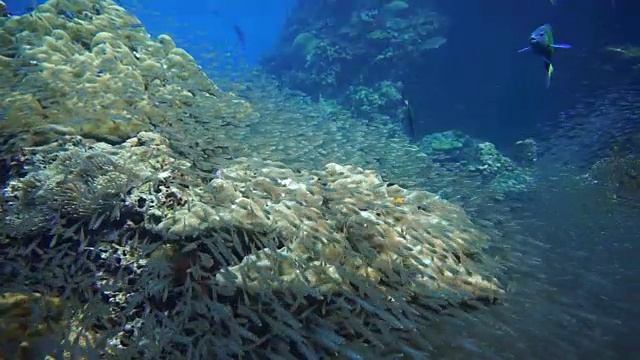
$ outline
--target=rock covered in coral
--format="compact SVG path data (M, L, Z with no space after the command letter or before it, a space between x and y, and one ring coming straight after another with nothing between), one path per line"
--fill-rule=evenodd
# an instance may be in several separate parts
M336 266L356 266L358 272L378 281L397 269L415 269L414 282L423 281L436 289L460 290L459 286L470 292L479 290L500 293L495 284L460 268L455 256L472 257L479 254L486 241L483 235L476 231L460 209L426 192L410 192L395 186L387 187L375 172L334 164L327 165L324 172L296 174L275 163L248 162L232 166L224 172L221 178L212 181L214 189L235 189L223 195L232 210L212 210L210 226L219 227L230 221L238 227L249 223L253 229L275 228L287 240L277 255L268 250L262 250L247 257L233 271L250 275L238 280L238 284L264 281L258 275L267 272L296 283L300 282L332 292L349 288L349 279L339 277ZM315 264L311 269L301 272L293 267L276 267L276 259L297 263ZM370 259L363 253L366 249L378 255ZM349 258L364 256L363 260L353 263ZM227 218L222 224L216 224L219 220ZM178 224L188 223L179 219Z
M490 186L498 192L499 196L511 193L517 193L526 191L534 181L530 172L516 165L512 160L500 153L492 143L486 142L475 145L475 157L477 161L473 162L468 166L469 170L478 172L484 176L490 182Z
M480 141L458 131L448 131L426 135L417 145L435 161L445 166L453 167L458 176L471 175L479 176L482 183L488 184L500 199L504 195L528 191L533 181L533 172L536 159L536 148L534 140L528 140L518 143L515 155L516 161L505 156L492 143Z
M60 338L62 326L64 307L62 299L55 296L45 296L38 293L0 292L0 337L2 341L0 348L0 359L32 358L38 354L37 350L46 340Z
M112 1L97 1L49 0L27 15L0 19L0 76L3 80L0 86L3 120L0 125L0 136L8 141L10 151L26 146L45 144L63 135L75 135L112 142L119 142L153 126L178 120L183 109L198 101L207 100L213 103L229 96L220 91L206 76L188 53L177 47L171 38L164 34L153 40L136 19ZM249 106L240 100L228 99L231 108Z
M461 132L452 130L438 133L430 134L421 139L419 146L427 153L436 157L441 156L448 158L456 159L460 153L464 148L469 146L473 143L471 138Z
M10 181L4 191L8 216L4 220L5 231L10 235L19 237L28 234L36 234L55 226L59 226L61 221L85 223L91 229L98 229L103 222L120 221L122 216L127 216L136 221L136 205L129 201L127 194L144 183L169 166L188 166L161 154L166 154L168 144L166 140L150 133L143 133L126 142L117 151L104 143L86 142L78 137L69 137L45 146L28 150L24 155L26 160L24 165L28 172L26 176Z
M525 140L517 141L514 146L514 153L513 157L515 162L521 166L527 168L534 166L537 160L537 145L534 139L526 139Z
M471 169L485 174L496 174L503 171L508 171L514 168L515 166L511 160L499 152L495 146L495 145L489 142L478 143L475 147L476 156L480 163L478 164L471 165Z
M412 1L363 1L326 2L300 2L292 11L277 51L264 59L265 69L279 76L280 80L290 87L304 91L313 96L321 95L334 100L343 101L346 106L354 106L362 115L371 116L380 110L385 115L395 118L404 104L381 91L385 83L394 84L402 80L405 67L389 66L397 63L410 64L419 61L425 53L443 45L447 40L441 35L447 23L442 15L434 11L431 3ZM358 108L359 104L367 107Z
M375 113L384 114L389 114L398 109L398 105L402 103L401 84L400 82L393 83L389 81L383 81L369 87L361 86L351 86L347 92L346 96L348 105L356 112L362 114L371 114ZM398 111L398 117L402 116L401 111Z
M427 192L406 190L383 182L375 172L331 163L320 171L294 171L283 164L243 158L235 160L215 174L196 173L168 149L166 139L151 133L142 133L119 146L84 141L74 137L35 150L27 156L28 174L11 182L6 190L7 223L14 242L39 236L48 242L59 232L58 247L82 236L84 252L113 247L121 260L105 260L99 264L135 265L138 270L110 272L103 268L97 275L108 294L113 294L114 316L121 308L154 307L160 313L172 312L176 322L187 327L193 316L209 318L213 314L200 312L200 306L224 307L231 318L224 321L236 331L243 331L256 339L271 333L290 338L295 331L303 333L300 347L317 339L320 329L326 333L326 313L340 319L350 313L349 304L361 304L363 316L375 318L398 330L415 328L429 319L422 314L424 305L436 313L474 300L493 302L502 295L492 262L482 253L490 238L474 227L463 210ZM133 311L126 322L144 337L141 326L157 320L149 309L145 316ZM294 321L306 324L297 330L271 317L282 317L285 310L292 322L300 312L308 314ZM329 331L345 341L356 341L360 336L336 328ZM242 324L254 321L251 314L263 319L271 330ZM336 299L344 299L321 312L316 312L317 301L332 302ZM26 218L47 219L34 228ZM186 331L175 324L172 332L182 334ZM172 345L177 339L169 336L164 341ZM147 248L172 250L151 253ZM228 343L225 351L237 354ZM122 347L134 346L129 339ZM202 304L191 308L193 300ZM273 313L275 305L284 308ZM215 330L221 340L226 336ZM220 301L238 298L230 303Z

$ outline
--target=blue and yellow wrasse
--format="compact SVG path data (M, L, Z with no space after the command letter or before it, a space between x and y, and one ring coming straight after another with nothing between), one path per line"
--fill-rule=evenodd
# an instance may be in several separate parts
M529 50L542 57L545 63L545 68L547 72L547 79L546 83L548 88L550 85L551 76L554 70L552 61L554 54L556 48L571 48L571 45L565 44L555 44L554 42L552 28L548 23L539 27L532 32L529 37L529 46L518 51L519 52L529 51Z

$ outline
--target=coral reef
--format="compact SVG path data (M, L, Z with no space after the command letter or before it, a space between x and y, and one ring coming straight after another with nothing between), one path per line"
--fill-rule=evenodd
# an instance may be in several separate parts
M468 136L458 131L447 131L445 132L430 134L421 139L419 145L426 153L436 155L449 155L454 156L466 146L470 145L472 141Z
M403 101L401 91L402 83L392 83L389 81L383 81L370 87L360 86L350 87L346 95L346 104L353 109L355 113L363 115L380 114L391 114L395 111L398 111L398 116L403 116L399 111L399 106Z
M537 160L537 145L534 139L526 139L525 140L517 141L514 146L514 151L513 158L514 162L521 166L526 168L530 168L534 166Z
M617 150L609 157L602 158L591 166L585 178L589 181L606 185L608 189L608 194L611 200L628 204L636 207L640 205L640 155L627 153L625 151Z
M27 358L36 358L37 353L33 351L39 344L48 339L55 339L62 328L63 312L63 306L62 301L59 297L47 296L37 293L26 293L6 292L0 294L0 335L3 343L0 347L0 359Z
M420 149L430 156L432 160L445 166L453 166L458 176L477 174L481 183L486 184L488 188L494 191L495 196L501 199L505 195L529 191L534 180L533 175L537 158L537 148L534 139L529 139L517 142L514 147L514 161L500 153L493 143L478 141L458 131L453 130L440 133L436 133L425 136L417 145Z
M526 191L534 181L531 172L519 167L510 159L500 153L493 144L487 142L483 142L475 145L474 150L475 153L474 158L478 160L466 166L471 171L480 173L489 183L490 187L497 189L499 194L520 193Z
M494 144L487 142L483 142L476 145L475 148L476 156L480 163L470 165L469 169L488 175L495 175L503 171L507 171L515 167L511 160L500 153L497 149Z
M388 116L396 116L403 105L401 100L389 95L387 84L393 84L396 92L401 88L395 84L401 82L403 68L421 58L428 51L442 46L447 40L441 36L446 24L444 17L434 12L430 5L415 1L348 1L337 2L299 2L290 17L278 49L264 60L264 67L277 76L289 87L301 90L314 97L321 95L355 108L362 115L370 116L379 112Z
M415 332L427 331L430 317L460 309L472 309L496 302L503 293L494 277L497 268L483 252L490 238L475 227L460 208L424 191L410 191L383 182L375 172L330 163L321 171L294 171L283 164L253 159L236 159L211 179L203 179L169 149L167 140L156 134L145 132L117 146L69 137L24 155L25 176L13 179L5 190L4 225L14 247L21 243L44 258L84 255L84 270L66 276L78 278L76 283L55 281L38 285L81 300L87 283L106 301L110 310L100 314L99 325L84 319L87 331L103 328L125 329L114 333L105 330L108 352L122 358L141 351L148 357L168 356L191 348L201 356L238 356L247 351L257 354L310 354L319 351L329 354L369 354L377 347L389 354L428 350L428 344L419 340L410 349L396 343L414 339ZM28 219L47 219L31 227Z
M52 320L62 325L53 339L15 338L24 351L117 358L230 358L242 355L256 358L391 357L429 354L433 344L442 340L433 325L500 302L505 295L497 279L503 270L486 251L494 234L479 229L461 208L429 192L412 190L425 183L434 188L450 181L424 153L399 137L397 127L356 121L332 101L313 102L283 89L265 76L253 79L251 86L234 88L234 94L221 91L199 69L192 59L166 35L151 40L137 20L110 1L50 1L28 16L1 20L2 76L8 79L0 88L8 102L3 103L2 148L4 188L1 207L3 240L0 244L0 294L20 293L61 300L65 310ZM291 38L291 47L313 63L317 57L346 58L354 54L328 41L319 30ZM391 111L401 89L397 82L376 78L373 92L349 83L379 110ZM379 19L397 24L416 4L399 1L384 6ZM340 67L333 71L335 81L345 74ZM1 320L16 318L4 313Z
M619 73L624 74L630 79L627 80L631 83L637 80L640 70L640 46L629 44L617 46L608 46L603 49L608 53L604 55L609 55L609 62L606 66L615 67L619 70Z
M45 144L63 135L77 135L113 143L123 141L139 132L162 124L167 125L181 117L185 109L200 101L218 100L210 116L221 117L244 113L236 109L246 107L246 103L220 91L205 75L189 54L176 47L170 36L162 35L152 40L143 28L134 25L140 22L112 1L51 0L37 7L30 15L0 19L0 76L3 80L0 86L3 120L0 124L0 136L6 153L23 147Z

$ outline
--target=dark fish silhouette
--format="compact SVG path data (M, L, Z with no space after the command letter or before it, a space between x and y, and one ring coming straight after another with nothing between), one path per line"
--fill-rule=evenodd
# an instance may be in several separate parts
M234 23L233 28L242 49L245 49L245 45L246 39L245 34L241 27L239 25L235 24Z
M227 16L217 10L213 10L211 13L226 22L232 24L232 26L234 33L235 33L241 48L244 49L246 48L246 36L244 31L238 24L233 22L229 20Z
M403 120L403 127L408 137L412 140L414 140L416 135L415 126L415 121L414 116L413 109L408 99L404 99L404 102L406 110L405 116Z
M537 55L541 56L545 63L545 68L547 71L547 87L551 86L550 85L551 76L554 70L552 62L554 54L556 48L571 48L571 45L565 44L554 44L553 34L551 25L546 24L537 28L530 34L529 41L529 46L518 51L518 52L522 52L531 50Z

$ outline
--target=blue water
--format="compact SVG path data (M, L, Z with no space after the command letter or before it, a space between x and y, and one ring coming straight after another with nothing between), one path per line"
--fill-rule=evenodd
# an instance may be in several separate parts
M232 54L234 59L255 66L264 52L272 50L285 21L286 17L292 6L292 0L279 0L267 2L251 1L227 1L213 0L203 1L190 0L177 2L159 2L152 5L142 1L129 3L124 0L123 5L132 7L133 11L146 26L151 34L167 33L182 41L181 45L197 59L204 61L202 57L211 51L226 51ZM233 29L234 24L238 26L244 31L246 38L246 44L240 44Z
M189 0L181 1L148 1L124 0L118 2L138 17L144 24L149 33L153 35L168 34L175 38L181 47L185 48L188 52L206 66L211 64L204 56L213 52L230 54L232 66L256 66L263 53L272 51L288 14L291 10L295 0L276 0L267 2L255 1ZM26 14L33 5L45 2L41 0L12 0L5 2L9 11L16 15ZM245 32L247 40L246 45L240 44L233 28L235 24Z
M478 224L494 229L499 239L489 253L506 270L500 280L510 286L507 306L478 310L462 320L436 320L433 330L442 336L425 335L433 345L432 353L415 354L415 358L480 359L639 359L640 305L640 181L636 172L640 169L640 73L620 64L604 48L628 44L640 46L640 3L634 0L565 0L552 7L547 0L434 0L434 10L447 16L451 22L444 33L447 43L397 70L395 80L404 82L403 99L410 99L416 135L406 146L422 146L420 140L434 133L455 129L473 138L475 143L487 140L508 156L516 156L515 141L533 137L538 143L538 159L533 174L536 183L523 193L509 194L497 201L486 194L488 181L476 183L461 173L470 158L464 153L447 154L442 176L424 169L420 159L390 159L375 152L389 144L362 145L361 156L348 155L383 172L385 180L395 184L395 175L409 163L420 175L413 184L460 204ZM301 140L313 138L314 128L333 125L308 125L314 115L331 124L331 116L306 109L301 102L288 102L252 88L252 71L258 70L275 79L278 91L285 89L297 65L286 50L287 21L296 10L296 3L329 4L333 1L283 0L134 1L124 0L118 3L137 17L152 37L168 34L189 53L212 79L256 105L256 109L288 121L297 121ZM572 48L556 51L551 88L544 87L544 64L539 57L516 51L527 45L529 32L545 22L553 24L556 42L572 44ZM384 126L397 125L404 120L404 111L397 118L388 113L364 120L355 115L353 122ZM28 14L34 2L7 0L7 9L14 15ZM328 13L323 17L348 18L350 7L368 2L344 1L342 12ZM331 100L332 88L316 87L309 95L311 99ZM329 329L318 330L332 346L344 340ZM388 137L389 143L408 141L400 129ZM286 135L279 139L268 138L268 145L296 142ZM335 126L336 138L349 137L348 127ZM277 159L296 167L303 160L284 156ZM265 59L279 58L286 65L269 67ZM257 124L257 135L278 136ZM219 179L224 175L223 167L207 169ZM613 159L611 166L595 171L597 165ZM632 159L621 169L613 167L623 159ZM292 359L308 351L291 352ZM183 139L187 144L201 139ZM307 148L300 152L319 153ZM367 137L366 130L356 136Z

